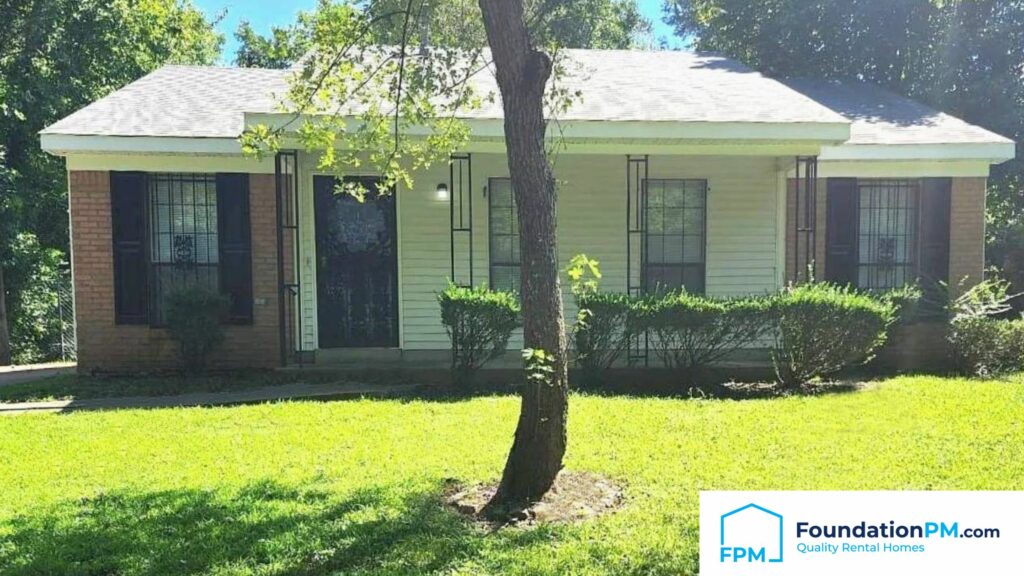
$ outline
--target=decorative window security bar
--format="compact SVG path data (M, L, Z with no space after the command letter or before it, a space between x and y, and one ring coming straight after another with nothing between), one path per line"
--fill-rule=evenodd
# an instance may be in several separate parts
M815 279L818 275L816 259L817 183L818 175L817 156L797 156L796 161L794 183L794 198L790 220L793 231L793 241L790 246L790 260L793 264L790 280L796 283L806 282Z
M450 280L457 285L468 287L474 286L474 257L472 159L471 154L452 154L450 160L449 184L450 232Z

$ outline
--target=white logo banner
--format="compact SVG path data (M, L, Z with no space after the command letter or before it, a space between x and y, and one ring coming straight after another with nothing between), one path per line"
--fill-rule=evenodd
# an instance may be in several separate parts
M974 574L992 576L1024 574L1019 555L1024 547L1024 492L805 492L702 492L700 496L700 572L702 576L772 575L787 576L835 575Z

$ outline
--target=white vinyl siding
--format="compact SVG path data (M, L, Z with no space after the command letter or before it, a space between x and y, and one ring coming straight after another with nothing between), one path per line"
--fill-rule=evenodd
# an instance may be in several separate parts
M777 235L777 174L775 157L687 157L651 156L648 176L653 179L704 179L708 181L706 294L727 296L764 293L777 289L777 250L781 250ZM450 346L441 322L436 297L451 275L449 204L437 198L436 184L449 182L449 167L443 164L415 173L416 189L398 191L399 255L401 346L408 350L444 350ZM561 270L572 256L582 252L599 261L603 275L602 290L626 291L626 156L560 154L553 160L559 187L558 220L558 250ZM507 160L501 154L472 154L473 186L474 285L489 284L488 199L484 194L490 178L508 178ZM316 326L313 239L311 160L306 159L302 176L302 230L303 334L310 349ZM460 281L466 281L466 245L459 244L456 266ZM570 323L575 314L564 273L561 281L566 300L566 322ZM514 337L509 348L521 347L521 338Z

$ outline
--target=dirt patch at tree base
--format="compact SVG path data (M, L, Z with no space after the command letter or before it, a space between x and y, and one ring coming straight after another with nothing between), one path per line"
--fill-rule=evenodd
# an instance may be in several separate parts
M593 473L562 471L551 489L540 501L523 506L515 506L507 509L497 510L486 508L497 490L497 485L485 485L463 486L453 482L446 493L445 502L462 515L492 530L507 526L529 527L544 524L575 523L585 521L621 508L625 502L623 490L608 478Z

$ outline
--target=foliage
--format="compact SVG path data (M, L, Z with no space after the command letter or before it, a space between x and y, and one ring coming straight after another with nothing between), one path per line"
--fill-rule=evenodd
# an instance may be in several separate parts
M1024 319L1006 320L981 317L965 317L952 321L949 333L949 338L957 369L962 373L986 377L1017 371L1024 370Z
M241 28L237 34L242 43L237 60L283 67L295 62L300 51L310 54L292 83L284 105L299 117L290 127L306 150L318 155L318 170L340 174L367 167L383 176L379 190L367 190L354 183L339 191L363 199L366 194L386 193L399 183L411 189L416 171L447 160L468 141L468 127L460 119L498 96L478 91L474 78L485 73L490 63L482 49L487 44L477 0L448 0L417 4L402 0L363 0L350 4L322 0L315 12L301 14L297 23L286 29L274 29L271 38L262 38ZM640 14L635 0L593 0L559 3L536 0L526 5L534 43L549 48L555 55L556 73L547 93L547 106L556 114L579 96L565 89L557 79L576 72L572 65L557 55L560 47L626 48L635 45L651 26ZM254 157L278 149L284 132L265 125L251 125L242 136L243 151ZM418 47L425 39L427 48Z
M974 318L985 318L998 317L1012 310L1012 301L1020 295L1010 295L1010 282L996 278L992 278L976 284L965 290L961 289L962 294L950 303L950 314L952 321Z
M929 297L926 297L925 292L918 284L912 283L901 287L888 290L877 295L880 300L893 308L895 320L893 324L912 324L919 321L938 317L945 318L947 304L940 298L934 298L934 292L945 289L944 285L930 291Z
M35 236L29 233L22 233L17 235L9 248L10 253L6 268L5 279L9 295L7 303L11 319L11 338L13 349L14 364L30 364L55 360L60 358L61 323L59 309L59 293L62 277L63 255L59 250L42 248Z
M166 62L211 64L218 56L221 40L210 22L187 0L21 0L0 3L0 136L0 263L10 260L16 237L21 234L34 235L42 249L36 253L44 258L49 249L68 253L67 188L65 162L41 151L38 132L46 126L142 76ZM11 307L12 324L28 325L32 320ZM13 301L21 299L24 291L36 288L22 285L8 291ZM45 258L31 265L35 269L48 266ZM33 343L14 342L15 347L31 348ZM18 272L5 267L8 276Z
M522 350L522 357L524 365L524 370L529 381L542 385L550 385L554 377L555 371L554 365L555 361L555 356L541 349L526 348Z
M468 138L468 126L457 118L482 104L470 80L483 64L480 50L419 50L403 42L396 46L370 45L373 31L400 24L413 16L405 12L390 14L377 20L347 4L321 6L312 23L311 52L292 82L287 96L288 108L298 116L293 129L304 149L318 155L318 170L341 175L365 165L383 177L378 190L367 190L354 183L342 190L362 200L367 193L383 194L399 185L413 188L413 172L447 160ZM249 126L241 139L244 152L255 157L279 148L284 131L263 125ZM406 24L403 39L412 40ZM427 135L413 134L426 129Z
M441 318L452 344L451 367L454 381L460 385L469 385L477 372L485 363L504 354L511 334L520 324L520 305L516 293L489 290L485 287L467 288L450 283L448 287L438 295L441 311Z
M949 339L957 369L963 373L981 376L989 376L1024 369L1024 320L997 319L1011 310L1011 302L1016 296L1010 294L1010 283L1004 280L990 279L971 287L952 303Z
M274 69L286 69L295 64L309 50L310 36L308 28L312 20L312 15L301 11L295 24L284 27L274 26L267 38L256 32L248 21L242 21L234 33L238 46L234 59L235 65L240 67Z
M954 1L924 0L852 0L841 2L829 0L668 0L665 14L681 36L694 38L696 48L726 54L772 76L872 82L1024 143L1024 36L1024 2L995 0ZM1020 249L1024 228L1024 158L1018 158L993 168L988 189L988 262L994 266L1014 268L1015 280L1024 282L1024 253Z
M600 384L607 369L611 368L626 348L630 340L633 302L627 295L614 293L601 293L598 289L601 276L599 262L580 253L571 259L567 272L577 309L577 318L572 330L576 353L576 363L581 373L584 385L590 387Z
M604 372L613 366L627 349L633 333L633 299L625 294L596 292L576 297L576 304L579 310L578 319L573 328L573 336L576 353L576 363L581 372L582 380L585 386L594 386L602 383Z
M638 328L651 333L651 345L657 355L667 367L680 370L688 385L697 383L709 365L722 359L731 353L755 342L767 335L771 327L770 316L770 299L763 297L718 299L678 291L650 297L638 302L636 311Z
M184 369L191 373L201 372L206 366L208 356L224 341L224 330L221 322L228 310L229 303L226 297L202 287L190 287L177 290L168 295L166 307L167 327L171 338L178 343L180 356Z
M775 323L775 342L771 353L779 384L789 388L794 388L852 365L870 360L874 351L885 342L887 329L894 320L895 312L893 304L849 288L822 283L810 283L789 287L773 299L772 306Z
M697 573L699 490L712 486L764 490L1024 490L1024 427L1020 426L1021 387L1006 381L973 382L932 376L882 380L869 390L854 393L745 402L578 395L572 398L572 469L593 471L628 483L629 504L606 520L530 530L482 531L439 502L452 477L467 485L491 483L516 423L520 400L514 396L491 396L443 404L411 398L338 402L288 402L213 409L118 410L0 418L0 524L5 538L0 550L0 571L13 575L40 574L289 574L369 576L375 574L525 574L551 576L568 574L673 576Z
M575 0L571 2L552 2L548 0L525 0L526 20L531 23L535 45L541 46L557 46L563 48L621 49L634 47L651 33L651 24L641 13L636 0ZM431 46L473 48L487 45L478 0L441 0L424 4L421 19L429 24L426 30L417 30L414 42L418 42L425 31ZM403 8L408 0L363 0L359 3L376 18ZM400 29L391 27L376 34L376 41L385 44L398 44L401 40Z

